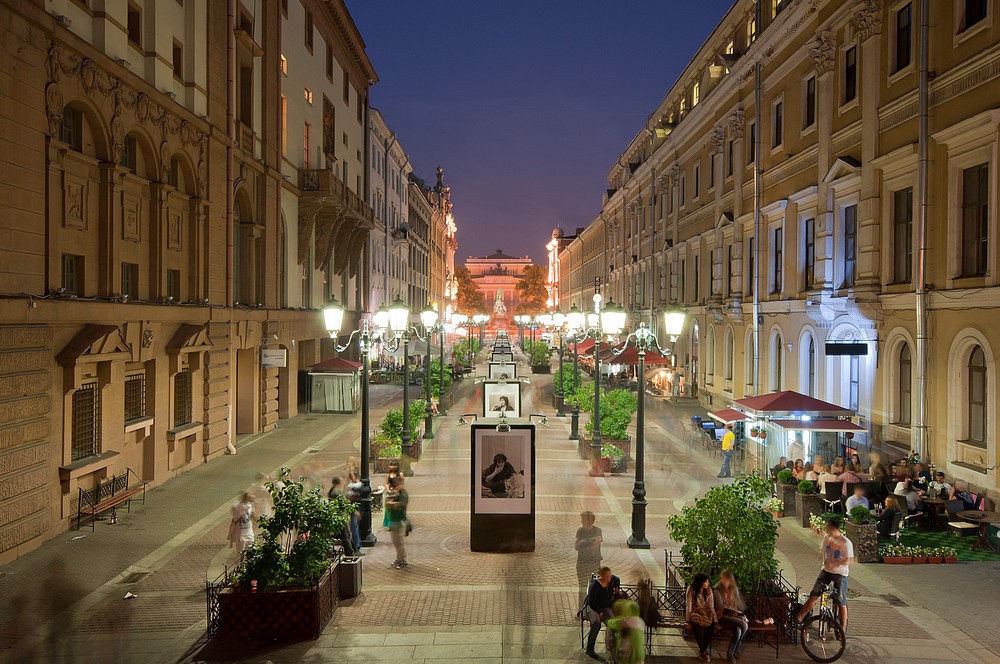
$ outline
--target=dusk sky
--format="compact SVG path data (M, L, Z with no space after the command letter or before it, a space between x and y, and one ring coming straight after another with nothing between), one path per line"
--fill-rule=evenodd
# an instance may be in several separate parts
M381 81L371 91L372 105L380 109L415 165L415 173L432 183L436 166L445 168L445 182L451 185L459 242L458 261L503 249L506 253L545 262L545 245L557 225L569 232L590 223L599 211L609 169L731 4L731 0L444 0L346 0Z

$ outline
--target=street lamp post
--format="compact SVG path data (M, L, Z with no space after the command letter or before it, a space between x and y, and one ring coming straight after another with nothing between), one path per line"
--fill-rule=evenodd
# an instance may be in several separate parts
M442 320L439 324L438 329L440 352L439 397L438 399L440 415L445 415L446 411L444 405L445 381L445 368L444 353L445 341L446 323Z
M591 448L592 467L589 474L594 477L602 477L603 473L600 463L602 442L600 412L600 390L601 368L600 360L601 342L605 335L612 336L619 334L624 327L627 315L624 309L610 301L602 307L602 297L600 293L596 293L593 297L594 305L594 312L590 317L592 324L592 329L588 330L585 336L592 336L596 342L594 349L595 365L595 388L593 420L594 424L594 432Z
M359 530L362 547L372 547L378 541L372 529L371 503L372 499L370 476L370 413L369 390L370 352L373 334L370 329L368 320L364 320L360 329L351 332L349 339L342 347L336 343L342 324L345 311L343 306L334 298L323 311L326 328L338 353L348 349L354 337L357 336L362 359L361 404L361 459L360 480L361 488L358 492L358 499L360 516Z
M551 315L552 324L559 337L558 352L559 356L558 373L558 380L556 384L556 391L557 417L565 417L564 405L565 389L563 382L564 344L563 326L566 321L566 316L561 312L556 312Z
M431 374L431 335L438 325L438 314L436 310L429 308L421 312L420 316L422 325L425 329L427 337L425 343L425 377L424 381L425 389L425 400L427 405L425 421L425 427L424 438L431 439L434 437L432 425L433 425L433 412L431 406L432 401ZM443 375L443 362L442 364L442 377Z
M574 395L579 387L579 373L578 350L579 336L585 328L585 315L573 304L567 317L567 322L569 329L569 335L573 344L573 381ZM569 438L572 440L579 440L579 403L574 399L571 421L571 432Z

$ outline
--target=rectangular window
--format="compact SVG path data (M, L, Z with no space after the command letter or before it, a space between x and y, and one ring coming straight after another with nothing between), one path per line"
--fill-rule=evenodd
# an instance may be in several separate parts
M989 0L958 0L964 4L963 11L961 19L959 23L960 27L959 32L962 32L983 20L987 17Z
M963 222L962 235L962 276L981 276L987 274L989 209L989 164L985 163L963 170L963 188L962 211Z
M174 381L174 427L180 427L191 423L193 419L192 396L192 388L193 384L192 375L189 370L179 371L175 376Z
M134 301L138 298L138 292L139 268L138 264L123 262L121 266L121 294L128 297Z
M696 82L693 84L692 91L692 108L698 104L700 100L700 84Z
M773 233L773 255L774 263L773 267L774 281L771 293L780 293L782 289L783 269L783 228L776 228Z
M137 143L134 137L126 136L124 140L123 147L121 151L119 163L122 167L126 168L135 173L137 165Z
M803 129L814 126L816 119L816 79L814 76L809 78L805 81L804 88L803 115Z
M313 53L314 33L313 14L307 10L305 15L304 30L304 43L309 52Z
M907 188L893 193L893 241L892 252L894 264L893 269L893 283L909 283L912 278L912 237L913 215L913 188Z
M853 46L848 48L845 54L844 65L844 89L843 100L845 104L852 101L857 97L857 47Z
M844 207L844 233L843 256L844 279L842 287L851 287L855 285L856 273L857 245L857 204Z
M100 389L97 382L85 383L73 393L72 406L72 462L101 453L101 412Z
M130 2L127 11L127 37L130 44L137 48L141 48L142 42L142 19L140 7Z
M757 27L756 18L752 15L748 20L746 28L747 44L748 46L753 44L757 37Z
M166 273L166 297L172 301L181 301L182 297L181 280L181 274L180 270L172 269L168 269Z
M727 141L727 162L726 173L727 177L732 177L733 173L734 163L734 142L732 138Z
M755 245L754 238L750 237L748 240L747 264L748 268L747 275L747 283L746 294L751 295L755 288Z
M183 47L181 43L174 39L172 49L172 67L174 76L180 79L183 79Z
M311 106L313 103L313 93L309 87L304 87L304 100Z
M679 290L681 302L687 302L686 281L686 260L681 260L679 278Z
M282 94L280 97L281 132L280 140L281 142L281 153L283 157L287 157L287 100L286 96Z
M747 152L748 158L747 163L750 164L754 162L756 154L756 126L753 122L749 124L747 135Z
M714 151L709 160L709 189L714 188L715 184L716 158Z
M733 249L732 245L728 245L726 249L726 266L725 273L726 277L723 285L725 297L731 297L731 287L733 272L732 274L733 264Z
M860 387L860 356L854 355L849 357L849 409L857 411L859 407Z
M783 141L783 102L779 101L773 105L772 124L772 148L776 148L782 145Z
M694 167L694 183L694 198L697 199L700 194L700 164L696 164Z
M71 107L64 107L62 122L60 129L60 140L67 144L75 151L82 151L82 118L80 113Z
M310 140L311 127L309 123L304 123L303 136L303 169L310 169L311 138Z
M680 203L681 206L684 206L686 201L686 175L682 174L679 181L680 183L679 189Z
M693 282L694 296L694 302L700 302L700 257L695 255L694 260Z
M362 97L360 92L357 92L357 101L356 108L357 120L359 123L363 123L364 111L364 105L362 102Z
M125 380L124 401L124 419L126 423L146 417L146 389L145 372L126 376Z
M80 296L84 295L84 257L77 255L67 254L63 254L62 286L66 294L76 295Z
M895 40L895 64L894 71L898 71L908 66L911 60L912 32L912 5L908 3L901 8L896 13Z
M350 100L350 91L351 85L345 71L343 82L343 100L345 104L349 106Z
M719 292L714 278L713 279L715 266L717 263L717 253L715 249L710 252L710 271L709 275L710 281L710 288L711 294L715 295Z
M815 276L815 218L809 218L804 220L803 227L804 253L803 251L804 267L804 286L805 290L809 290L814 286Z
M326 49L326 76L332 83L334 75L334 58L333 49L332 45L327 44Z
M776 17L779 15L784 8L785 0L773 0L773 16Z

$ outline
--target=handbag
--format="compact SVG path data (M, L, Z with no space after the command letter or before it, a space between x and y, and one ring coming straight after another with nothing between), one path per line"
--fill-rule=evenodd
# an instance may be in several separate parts
M411 520L407 519L406 518L405 523L405 527L404 536L408 536L413 530L413 525Z
M707 607L703 606L698 606L693 608L689 615L689 620L695 624L704 627L711 625L713 621Z

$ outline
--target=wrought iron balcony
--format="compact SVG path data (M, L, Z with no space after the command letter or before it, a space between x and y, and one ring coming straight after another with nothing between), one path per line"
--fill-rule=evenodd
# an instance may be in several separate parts
M328 169L299 169L299 188L303 193L314 194L322 198L323 202L343 209L349 215L368 222L374 222L374 217L372 209L363 199L348 188L334 172Z

